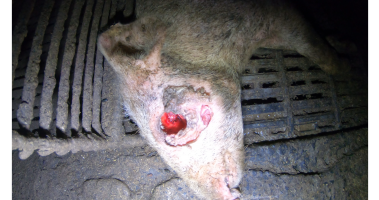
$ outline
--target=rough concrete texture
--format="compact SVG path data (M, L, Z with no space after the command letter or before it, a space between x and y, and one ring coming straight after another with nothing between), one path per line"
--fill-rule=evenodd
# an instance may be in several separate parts
M132 147L140 147L146 145L146 141L142 139L139 135L129 135L120 139L114 140L107 140L99 139L90 135L86 137L74 138L69 139L45 138L28 138L20 135L15 131L13 131L12 136L12 150L18 149L20 153L19 154L20 159L25 159L29 157L37 149L38 154L42 156L46 156L55 153L58 155L62 156L70 152L75 153L79 151L98 151L110 149L120 149Z
M53 2L46 2L43 8L41 17L40 17L35 34L33 38L32 50L29 59L25 75L25 79L24 84L25 89L22 94L22 101L17 112L17 116L20 120L20 124L29 130L31 123L31 121L34 115L33 111L33 107L35 99L35 92L38 85L39 84L38 79L38 75L40 68L40 59L42 52L42 48L41 44L43 40L43 36L48 22L48 16L51 10L52 10ZM15 43L13 42L14 47L17 47ZM13 55L16 54L12 52Z
M83 95L82 118L82 125L85 131L90 132L91 130L91 123L93 114L92 112L93 92L93 88L92 84L95 65L96 39L97 41L98 28L102 12L101 12L104 5L104 1L97 1L94 13L90 32L89 37L89 42L87 46L86 66L84 73ZM96 56L96 60L98 60L100 56ZM99 95L96 96L99 98ZM102 61L102 55L101 58Z
M75 63L75 72L72 87L72 93L71 116L71 128L78 130L79 128L79 121L80 103L80 99L82 87L82 83L84 67L86 49L87 39L89 40L87 33L89 28L92 12L92 8L95 1L87 1L85 13L83 19L83 27L82 27L77 48L77 52ZM67 125L63 119L60 123L58 120L57 127L64 131ZM59 116L58 119L59 121Z
M57 69L58 56L59 50L59 45L56 45L61 41L64 29L64 23L67 19L71 1L64 1L60 6L58 13L56 24L52 33L51 44L53 45L50 45L48 55L44 72L44 77L43 88L41 96L40 118L41 126L46 129L50 129L50 124L53 119L53 108L54 110L53 101L55 105L55 101L53 99L54 89L56 86L57 81L55 77L55 73Z
M243 189L244 198L249 199L368 199L368 159L367 155L368 151L367 147L357 150L354 154L344 156L344 158L329 170L322 173L302 173L294 175L285 174L277 174L267 171L258 171L252 170L246 171L245 175L240 187Z
M155 151L149 146L127 148L116 150L106 150L94 152L81 152L59 156L52 154L42 158L35 152L27 160L19 160L17 151L13 151L13 160L12 191L13 199L198 199L195 195L176 174L166 165ZM244 175L240 187L244 199L368 199L368 156L367 127L340 133L293 140L286 140L273 142L265 145L254 145L246 147L246 163Z
M74 9L68 30L67 42L66 43L63 58L61 70L61 75L58 88L58 99L56 112L60 114L56 116L56 126L60 128L60 129L65 132L67 124L64 123L68 121L68 103L67 103L69 95L70 89L70 72L77 46L76 44L77 40L75 36L76 34L79 23L80 12L84 4L84 0L75 1Z

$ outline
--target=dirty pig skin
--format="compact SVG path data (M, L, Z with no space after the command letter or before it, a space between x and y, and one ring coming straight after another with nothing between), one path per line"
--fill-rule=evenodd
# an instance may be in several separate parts
M228 0L210 1L137 0L136 5L137 20L127 25L116 24L98 37L98 47L118 75L119 88L125 108L140 128L140 133L159 153L162 157L199 196L206 199L239 199L241 195L237 188L242 176L244 155L242 129L243 129L240 99L239 75L255 50L261 47L294 50L307 57L329 74L340 74L349 70L349 65L339 59L336 53L312 29L291 6L281 0L247 1L234 1Z
M164 43L164 31L157 32L158 39L149 51L137 51L122 44L118 37L114 37L113 32L120 25L116 25L107 31L101 34L98 40L99 48L118 76L118 84L125 108L140 129L140 133L160 155L178 174L198 196L207 199L240 199L240 192L236 189L242 177L244 157L243 138L243 128L240 98L240 85L236 74L221 68L210 66L199 66L175 59L167 55L161 54L161 49Z
M174 58L198 65L208 65L221 67L241 73L255 50L261 47L268 48L294 50L311 60L329 74L343 74L351 68L346 60L341 60L336 53L325 40L317 35L312 28L292 6L283 0L253 0L247 1L241 0L237 1L231 0L166 0L160 1L152 0L136 0L136 22L120 26L117 31L118 37L124 37L122 43L139 49L149 50L157 40L155 32L159 29L166 29L166 40L161 51Z

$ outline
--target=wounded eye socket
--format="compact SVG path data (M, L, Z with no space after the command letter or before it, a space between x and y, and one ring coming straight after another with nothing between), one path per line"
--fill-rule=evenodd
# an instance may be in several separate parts
M140 27L142 27L142 30L144 33L146 29L144 24Z

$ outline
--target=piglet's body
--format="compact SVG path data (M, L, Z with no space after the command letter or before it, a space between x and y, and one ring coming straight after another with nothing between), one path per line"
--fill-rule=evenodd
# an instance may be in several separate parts
M164 32L157 31L157 40L149 52L140 51L124 45L120 40L125 38L115 36L119 25L115 25L101 35L98 40L99 48L118 75L119 89L125 106L128 112L139 127L141 135L148 140L149 144L155 148L161 156L196 193L200 197L208 199L236 199L241 196L237 188L242 176L244 156L243 145L243 129L240 99L240 87L237 75L232 72L210 66L196 66L161 54L161 49L164 42Z

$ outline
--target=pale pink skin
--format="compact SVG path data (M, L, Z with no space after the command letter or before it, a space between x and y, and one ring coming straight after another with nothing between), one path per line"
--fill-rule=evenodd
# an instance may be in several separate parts
M160 39L147 56L140 60L136 60L124 56L120 56L116 53L110 54L117 39L110 37L111 33L107 31L98 38L100 49L119 77L120 85L119 89L128 111L138 125L142 136L148 140L149 144L155 148L160 155L199 196L208 199L236 199L240 197L240 193L233 188L237 187L242 177L244 155L243 146L242 116L239 98L233 104L235 113L226 115L223 109L223 98L213 93L211 84L195 76L168 76L173 73L169 68L162 68L162 62L166 61L160 54L164 38ZM197 118L196 128L189 130L183 137L168 138L166 133L161 130L161 117L164 112L163 97L163 90L169 86L191 86L196 90L203 88L209 93L210 99L196 99L196 101L182 104L181 109L195 111ZM226 124L226 117L230 120L230 125ZM225 132L225 126L231 128ZM176 145L168 144L169 140Z

